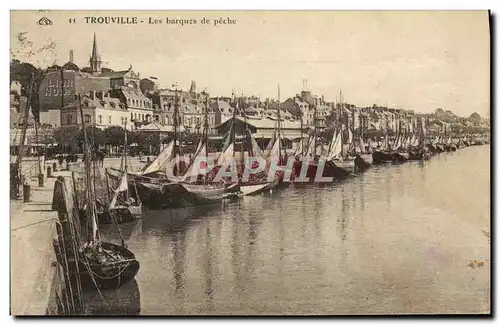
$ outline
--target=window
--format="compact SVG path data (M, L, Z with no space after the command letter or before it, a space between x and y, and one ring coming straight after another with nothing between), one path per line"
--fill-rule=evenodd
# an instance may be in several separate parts
M127 123L127 119L129 118L125 117L124 116L124 121L126 125Z
M99 115L98 118L98 119L99 122L97 123L102 124L102 115Z
M108 124L111 124L112 123L112 119L111 115L109 115L108 120Z
M196 119L196 124L200 125L198 124L200 124L200 119L198 116Z
M131 122L134 118L133 117L133 113L131 113L131 118L130 116L131 120Z
M91 118L90 114L86 114L85 113L84 118L85 123L91 123Z
M72 115L67 115L67 124L72 124Z

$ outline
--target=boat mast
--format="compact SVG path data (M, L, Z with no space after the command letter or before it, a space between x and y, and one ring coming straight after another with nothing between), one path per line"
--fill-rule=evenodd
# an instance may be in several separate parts
M232 125L230 137L230 145L232 142L234 147L236 140L236 134L235 130L236 126L236 116L239 105L238 101L236 100L236 104L234 110L233 108ZM233 148L233 159L234 157L234 153L235 151L233 146ZM236 97L234 98L236 99Z
M205 149L205 156L204 158L207 163L208 159L208 127L209 129L208 118L209 98L208 92L206 90L205 92L205 101L204 124L203 129L204 127L203 134L203 141L204 141L203 145ZM206 172L204 177L203 178L205 184L208 180L209 175Z
M79 93L78 98L81 118L82 122L82 126L84 138L84 160L86 176L87 207L87 224L92 222L92 234L88 233L88 241L96 244L98 240L98 232L96 218L96 211L95 200L93 196L94 192L92 188L89 157L89 153L87 139L87 135L85 127L83 110L81 102L81 96Z
M31 74L30 83L28 89L27 102L24 109L21 113L23 114L21 136L18 153L16 161L16 168L18 168L17 173L21 180L22 170L21 166L22 164L22 157L24 153L24 144L26 140L27 127L29 114L29 110L31 102L31 97L34 79L33 73Z
M127 176L128 169L127 160L128 141L127 136L127 124L125 121L124 130L124 173L126 178ZM127 203L129 200L128 181L127 182L126 199Z
M304 147L303 130L303 113L299 106L300 124L300 145L301 149L300 156L303 157L304 155Z
M360 146L361 152L361 153L365 152L364 143L364 136L363 119L361 114L361 110L360 109L359 119L359 123L360 127L359 128L360 132L359 133L360 140L360 144L363 144L363 147Z
M277 122L278 135L277 140L279 141L278 146L278 161L280 160L281 154L281 119L280 96L280 86L278 83L278 124Z
M355 117L354 106L352 109L352 132L353 136L352 139L352 143L350 143L350 150L352 147L355 153L356 151L356 147L355 143L356 143L354 136L355 130Z
M317 101L315 101L314 110L314 158L316 158L317 152L317 139L318 135L317 128Z
M173 128L174 126L173 149L173 156L175 160L177 157L178 150L177 146L178 130L178 106L179 102L177 90L177 84L174 84L175 99L174 106L174 121ZM176 174L178 174L179 173L177 164L177 160L174 166L174 170L178 171L177 172Z
M340 134L341 149L340 156L342 157L344 156L343 152L344 148L344 144L343 127L343 110L344 106L342 94L342 90L340 90L340 104L339 108L340 108L339 116Z

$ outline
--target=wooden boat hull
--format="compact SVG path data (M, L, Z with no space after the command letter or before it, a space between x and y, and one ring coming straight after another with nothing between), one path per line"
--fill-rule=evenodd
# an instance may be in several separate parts
M337 179L343 179L348 177L354 173L356 165L354 159L352 159L347 160L336 160L332 161L332 162L334 166L334 177Z
M244 194L242 195L248 196L261 194L265 192L267 192L273 189L277 186L278 182L278 180L276 180L272 182L265 182L257 184L244 184L240 185L240 191Z
M336 172L337 167L330 161L326 161L324 166L322 175L317 175L317 171L318 167L317 163L313 161L310 161L307 167L306 176L308 180L307 184L308 183L316 183L316 176L321 177L331 177L336 178L337 170ZM299 178L302 166L302 161L295 161L293 168L293 173L292 178L295 183L301 183L301 181L297 179Z
M82 290L87 291L96 290L96 285L100 290L113 289L118 288L134 279L138 272L140 267L140 265L135 256L130 250L125 247L103 241L100 245L104 249L118 253L123 258L122 262L97 263L96 261L90 261L83 257L80 256L79 267Z
M138 204L140 205L132 205L128 206L128 209L131 214L133 219L141 219L142 217L142 203Z
M142 217L142 203L138 204L140 205L119 206L116 207L112 209L111 208L111 212L119 216L123 216L126 218L121 218L123 222L123 219L128 219L125 221L128 221L136 219L141 219Z
M428 158L429 156L428 152L424 149L413 149L408 152L409 155L408 160L422 160Z
M180 186L182 186L186 192L186 204L208 204L222 201L226 192L226 188L224 184L212 183L214 184L196 184L180 183Z
M393 161L393 157L392 156L389 152L385 151L376 151L372 154L373 164L379 164L388 163Z
M372 154L357 154L354 161L355 162L356 170L359 171L363 171L369 168L373 163L373 158Z
M409 153L403 152L395 152L393 155L393 162L400 163L404 162L408 160L409 160Z

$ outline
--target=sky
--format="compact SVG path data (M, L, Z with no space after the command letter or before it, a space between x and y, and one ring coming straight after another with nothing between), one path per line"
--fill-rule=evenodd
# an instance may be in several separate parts
M104 67L125 71L130 66L143 77L157 77L160 87L169 88L174 83L187 90L192 79L196 82L198 90L206 89L213 96L230 96L233 91L238 94L277 98L279 84L281 101L300 92L307 79L307 89L329 101L336 101L341 88L345 102L361 106L382 105L395 108L412 109L418 112L430 112L438 108L448 109L461 116L467 116L476 111L482 116L489 116L490 104L490 48L489 19L487 11L151 11L11 11L11 48L18 59L41 67L68 62L70 49L74 51L74 62L81 67L87 66L95 32ZM85 17L106 17L137 17L139 23L134 25L85 23ZM28 56L26 49L21 49L16 36L23 31L36 49L55 41L55 49ZM176 25L164 23L166 19L197 19L197 24ZM229 18L236 23L214 26L213 20ZM40 26L36 22L45 16L54 23L49 26ZM163 24L149 24L149 17L154 20L162 20ZM200 24L204 17L210 20L210 24ZM75 23L68 22L74 17Z

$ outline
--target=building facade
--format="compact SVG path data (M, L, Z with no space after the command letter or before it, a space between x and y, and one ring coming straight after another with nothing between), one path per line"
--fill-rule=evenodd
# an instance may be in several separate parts
M110 93L98 92L91 92L81 98L81 102L84 121L85 125L94 125L103 130L111 126L116 126L127 127L127 129L133 129L132 123L130 123L130 112L125 105L119 99L110 97ZM81 126L82 124L80 108L80 100L76 100L68 104L61 110L61 126Z

